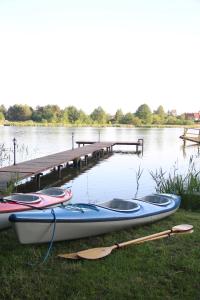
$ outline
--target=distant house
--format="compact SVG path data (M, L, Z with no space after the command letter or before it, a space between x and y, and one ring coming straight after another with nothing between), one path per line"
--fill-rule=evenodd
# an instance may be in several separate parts
M185 119L187 120L200 121L200 112L196 113L185 113Z

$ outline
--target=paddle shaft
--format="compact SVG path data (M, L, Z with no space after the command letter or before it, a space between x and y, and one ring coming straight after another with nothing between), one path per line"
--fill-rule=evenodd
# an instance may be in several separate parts
M178 235L180 235L188 233L192 233L194 231L192 230L187 230L189 231L181 232L172 232L168 234L164 234L160 236L154 237L152 237L146 240L141 241L136 244L139 244L145 242L152 241L164 238L170 237L177 234Z
M119 248L130 245L131 244L138 244L136 243L141 242L147 240L151 238L158 237L164 235L169 235L173 233L184 233L191 231L193 227L192 225L180 225L178 226L172 227L172 229L164 231L147 236L140 238L125 242L114 245L113 244L113 249L118 248ZM185 228L181 228L181 226L185 226Z
M131 244L133 244L147 240L151 238L157 237L167 234L167 235L173 232L172 230L165 230L165 231L157 233L150 235L140 238L124 242L120 243L116 245L114 245L115 247L113 248L119 248L130 245Z

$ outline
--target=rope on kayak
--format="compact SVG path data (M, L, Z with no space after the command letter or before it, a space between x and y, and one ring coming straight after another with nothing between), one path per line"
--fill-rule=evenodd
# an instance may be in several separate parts
M52 249L55 233L56 225L56 217L54 209L52 207L51 212L52 216L53 214L53 227L52 236L50 241L49 246L45 255L41 262L32 263L28 263L28 265L33 267L35 266L44 264L48 258Z

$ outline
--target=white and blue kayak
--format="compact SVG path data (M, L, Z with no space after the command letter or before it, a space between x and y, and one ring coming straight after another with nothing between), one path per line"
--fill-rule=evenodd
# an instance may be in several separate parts
M42 243L52 241L56 241L69 240L98 235L113 231L119 230L130 227L154 222L164 218L172 214L179 208L181 200L179 196L168 194L152 194L139 199L134 199L128 200L116 199L98 204L92 204L80 203L58 207L41 211L24 212L11 215L9 219L13 226L20 242L24 244L35 243Z

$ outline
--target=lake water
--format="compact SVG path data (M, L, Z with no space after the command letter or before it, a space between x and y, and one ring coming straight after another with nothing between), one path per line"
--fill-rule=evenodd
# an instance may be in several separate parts
M142 196L155 191L155 184L150 173L160 169L167 172L173 172L174 166L178 167L179 173L184 173L188 168L190 157L194 158L196 169L200 168L199 161L199 147L191 144L183 148L183 141L178 137L183 133L183 129L179 128L95 128L74 128L56 127L52 128L44 127L0 127L0 145L7 149L10 155L1 165L13 164L13 138L15 137L17 141L17 162L23 161L66 150L72 148L72 132L74 135L74 143L76 140L107 141L137 141L139 137L144 139L144 148L143 155L138 155L134 154L135 146L115 146L114 149L121 152L113 153L108 159L102 160L92 168L82 173L69 183L72 187L74 195L73 202L99 202L117 197L126 199L134 197L137 189L136 173L141 169L142 173L139 183L139 188L137 196ZM75 142L73 146L77 147Z

